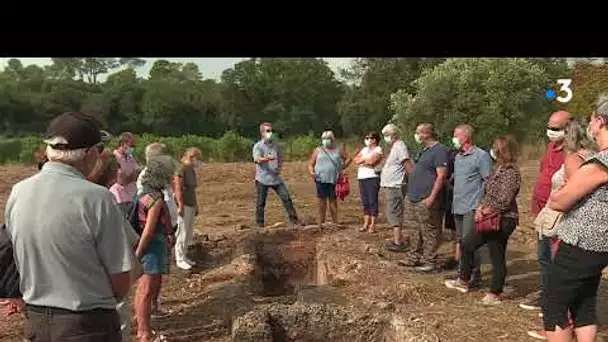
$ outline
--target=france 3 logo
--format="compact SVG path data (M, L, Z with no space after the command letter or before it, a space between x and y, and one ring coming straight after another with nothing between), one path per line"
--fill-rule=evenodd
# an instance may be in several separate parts
M547 89L545 93L546 98L551 101L556 100L561 103L567 103L572 100L573 96L573 92L570 87L572 80L570 79L557 79L557 83L559 87L559 92L551 88Z

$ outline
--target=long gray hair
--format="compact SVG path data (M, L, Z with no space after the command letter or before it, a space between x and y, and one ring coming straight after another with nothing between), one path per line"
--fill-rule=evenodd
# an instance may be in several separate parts
M596 148L595 143L591 140L589 138L586 133L585 125L578 119L574 117L571 117L564 128L565 134L564 139L564 143L565 151L569 153L575 153L582 150L594 151Z
M149 159L146 165L146 171L142 176L141 183L146 192L154 190L159 191L163 190L167 186L169 185L169 179L175 172L179 164L175 159L168 155L162 155L158 156L154 156Z

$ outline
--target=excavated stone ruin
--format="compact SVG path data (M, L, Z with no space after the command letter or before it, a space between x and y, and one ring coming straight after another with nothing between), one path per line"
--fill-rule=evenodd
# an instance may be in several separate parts
M368 312L358 307L357 303L352 303L335 287L318 283L326 278L325 274L318 274L318 256L316 248L316 238L319 232L286 230L257 234L246 241L244 253L252 255L255 269L250 275L248 281L255 302L260 303L252 310L232 320L232 342L289 342L302 341L313 342L332 341L391 342L426 341L410 335L391 313Z

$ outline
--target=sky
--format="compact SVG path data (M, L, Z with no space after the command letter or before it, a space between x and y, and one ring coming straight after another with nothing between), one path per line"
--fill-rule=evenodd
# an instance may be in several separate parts
M155 61L159 59L165 59L174 62L178 62L182 63L193 62L197 64L204 78L211 78L219 80L223 71L234 66L237 63L248 58L142 58L147 61L145 66L137 70L138 74L143 77L148 75L150 69ZM0 69L4 69L8 61L12 58L19 58L24 66L35 64L42 66L51 64L51 58L30 58L11 57L7 58L0 58ZM353 58L324 58L335 73L340 68L347 68Z

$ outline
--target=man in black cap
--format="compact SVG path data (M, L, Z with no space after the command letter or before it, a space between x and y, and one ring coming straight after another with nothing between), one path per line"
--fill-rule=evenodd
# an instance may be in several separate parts
M13 247L27 314L29 329L38 341L122 341L116 305L125 296L130 286L130 272L133 264L132 249L133 242L126 234L130 228L107 189L88 181L86 177L95 166L103 146L99 123L92 117L78 113L66 113L52 120L48 128L46 155L49 160L39 173L14 185L6 205L5 220Z

